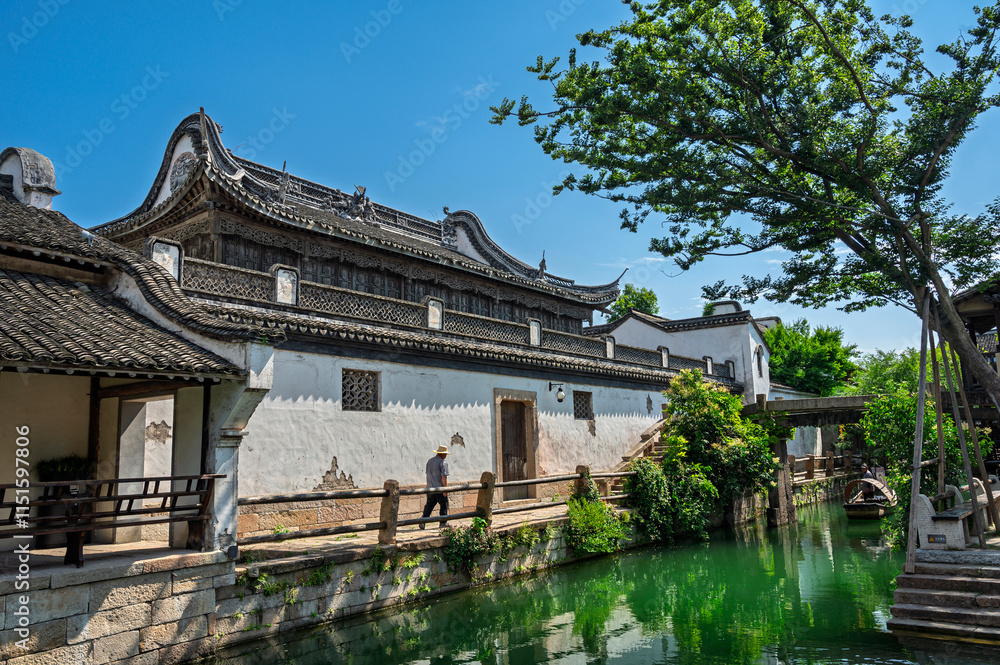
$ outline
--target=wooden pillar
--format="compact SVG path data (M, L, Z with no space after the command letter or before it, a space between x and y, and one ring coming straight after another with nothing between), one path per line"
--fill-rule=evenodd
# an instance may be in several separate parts
M100 430L101 400L98 394L100 386L100 377L94 376L90 379L88 437L88 460L95 471L91 475L92 479L96 480L100 449Z
M794 472L794 456L787 455L787 440L782 439L772 447L772 451L781 463L775 471L775 483L768 493L767 521L769 526L777 526L794 522L797 518L792 491L792 481L791 477Z
M382 499L380 515L380 519L382 526L378 533L378 543L382 545L394 544L396 541L396 535L398 518L399 498L399 484L397 480L390 479L385 481L384 488L388 494Z

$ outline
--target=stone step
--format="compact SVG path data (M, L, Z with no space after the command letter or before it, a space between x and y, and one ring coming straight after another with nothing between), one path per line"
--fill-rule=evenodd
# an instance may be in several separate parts
M952 591L962 591L977 595L981 594L1000 595L1000 579L983 578L966 576L923 574L900 574L896 579L898 588L930 589Z
M982 566L962 565L943 563L922 563L918 561L915 565L915 572L920 574L943 575L1000 579L1000 566Z
M927 550L917 549L916 554L917 563L938 564L947 564L964 566L987 567L1000 567L1000 551L994 550L961 550L957 551L943 550Z
M949 591L915 588L898 588L894 593L894 602L898 604L933 606L944 607L971 608L1000 608L1000 595L991 595L983 594L977 595L962 591Z
M1000 610L981 608L941 607L911 604L895 604L890 608L893 618L913 619L922 621L970 626L982 626L996 629L1000 636Z
M895 634L901 633L925 636L945 636L970 639L974 637L979 631L995 632L994 640L1000 640L1000 630L992 629L980 626L965 625L936 621L927 621L914 619L893 617L887 621L887 628Z

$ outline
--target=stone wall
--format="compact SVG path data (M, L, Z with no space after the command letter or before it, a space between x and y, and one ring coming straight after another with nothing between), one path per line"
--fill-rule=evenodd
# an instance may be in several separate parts
M180 662L187 652L185 644L215 634L216 592L235 585L235 562L227 560L223 552L172 555L139 562L117 563L113 560L96 560L81 569L67 567L31 573L29 590L17 590L13 579L0 582L0 662L9 665L42 665L72 663L103 665L107 663L154 664ZM16 643L22 638L15 632L25 618L16 612L25 605L29 609L26 621L30 634L27 651ZM26 605L21 602L21 595L29 600Z
M842 501L844 491L848 483L856 477L860 477L860 473L852 476L841 476L817 479L796 483L793 487L793 499L796 506L827 502L828 501Z

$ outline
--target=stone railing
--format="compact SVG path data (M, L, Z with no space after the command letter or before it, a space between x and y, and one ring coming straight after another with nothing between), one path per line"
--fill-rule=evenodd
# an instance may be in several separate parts
M266 273L194 259L186 258L182 262L181 285L184 290L261 303L273 303L341 316L352 319L424 330L436 330L445 333L591 358L610 360L656 368L683 369L700 369L704 374L729 379L734 378L731 366L725 363L716 363L628 345L615 345L613 338L579 335L541 328L540 322L517 323L446 309L443 301L433 298L417 303L299 280L296 268L276 266Z

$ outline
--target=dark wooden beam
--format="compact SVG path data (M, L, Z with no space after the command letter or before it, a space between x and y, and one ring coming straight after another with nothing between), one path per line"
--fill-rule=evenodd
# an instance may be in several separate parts
M100 388L97 392L98 398L102 399L110 397L129 397L168 393L180 388L198 385L197 382L178 380L151 380Z
M100 378L96 376L92 376L90 381L89 404L88 443L88 460L95 466L99 458L100 426L100 408L101 400L99 396L100 388Z

